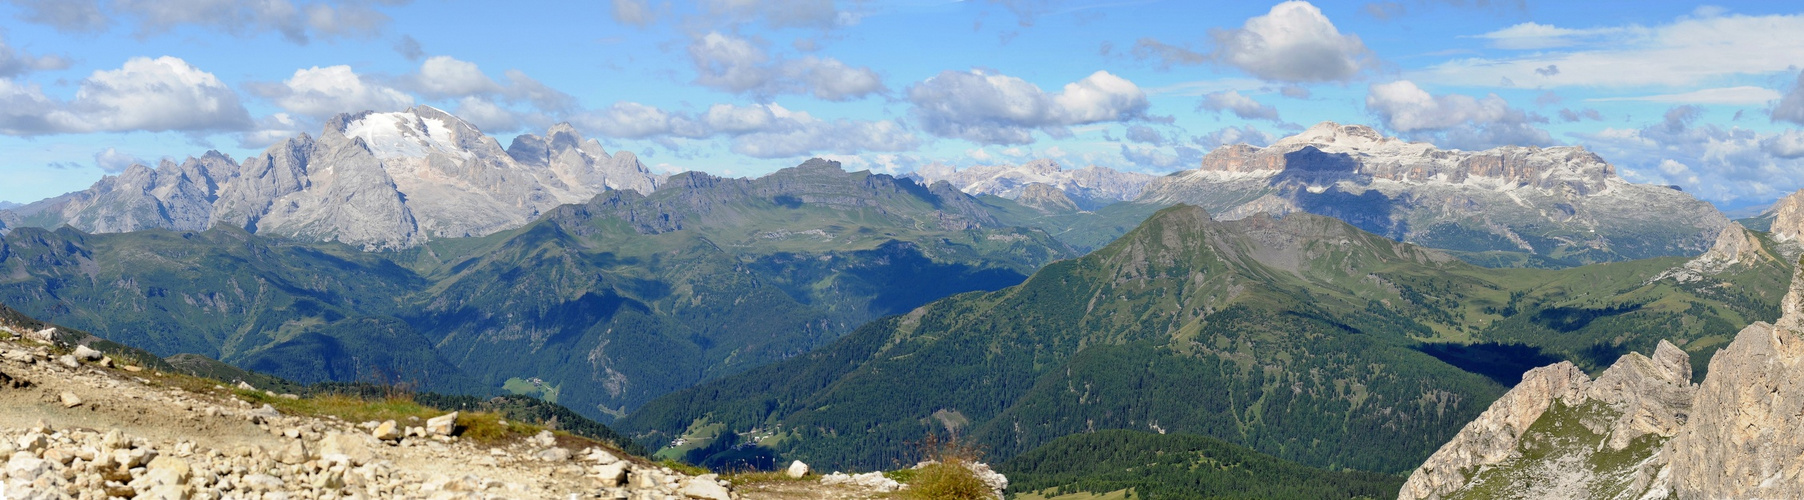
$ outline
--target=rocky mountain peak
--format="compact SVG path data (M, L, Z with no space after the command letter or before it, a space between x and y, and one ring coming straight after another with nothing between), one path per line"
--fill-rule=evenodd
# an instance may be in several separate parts
M1062 191L1051 185L1043 183L1030 183L1022 188L1021 193L1016 200L1020 204L1048 213L1054 213L1075 212L1079 210L1077 204L1073 201Z
M1053 159L1037 159L1018 165L986 165L966 167L963 171L942 163L929 164L905 175L926 186L938 181L949 182L963 192L973 195L991 195L1012 199L1021 197L1026 186L1036 183L1048 185L1061 191L1081 209L1093 209L1116 202L1134 200L1141 195L1143 187L1155 177L1151 175L1134 172L1124 172L1098 166L1068 170Z
M1778 200L1767 212L1773 220L1770 230L1771 236L1774 240L1782 242L1792 242L1799 241L1801 235L1804 235L1804 190L1800 190Z
M1355 124L1342 125L1331 121L1323 121L1298 134L1281 139L1271 144L1278 147L1307 145L1311 144L1333 146L1351 149L1368 149L1384 144L1407 142L1397 138L1387 136L1370 126Z
M474 137L484 137L474 126L436 108L422 105L404 111L381 113L368 111L336 117L327 123L327 133L338 133L350 139L362 140L378 158L422 158L434 151L466 158L472 156L463 143Z

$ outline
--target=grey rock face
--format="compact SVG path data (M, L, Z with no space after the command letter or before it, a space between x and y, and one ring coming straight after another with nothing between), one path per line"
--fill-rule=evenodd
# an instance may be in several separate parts
M1062 191L1051 185L1043 183L1031 183L1024 187L1016 201L1021 204L1048 213L1054 213L1075 212L1079 210L1079 206Z
M1139 197L1144 186L1156 176L1132 172L1123 172L1096 166L1073 170L1064 170L1056 161L1041 159L1015 166L1007 165L976 166L961 170L939 163L932 164L905 175L926 184L943 181L948 182L962 191L974 195L994 195L1011 199L1019 199L1030 185L1039 184L1050 186L1062 192L1082 209L1092 209L1116 202L1133 200Z
M466 122L434 108L423 106L400 112L346 114L330 120L318 138L304 134L282 142L238 164L216 151L180 164L166 162L156 169L135 165L120 175L106 177L89 189L0 212L0 232L23 226L55 227L66 223L88 232L123 232L154 228L198 230L224 224L262 234L314 240L334 240L369 248L402 248L440 237L480 236L522 225L557 205L584 202L608 189L652 192L664 179L645 168L632 153L607 154L595 140L584 140L569 124L554 125L545 136L522 135L508 151Z
M1137 202L1157 204L1189 203L1203 207L1223 219L1236 219L1262 212L1280 215L1294 210L1332 216L1387 237L1438 248L1467 251L1505 250L1543 254L1579 255L1578 261L1618 260L1668 255L1694 255L1708 248L1729 221L1709 204L1667 187L1630 183L1616 174L1615 168L1593 153L1577 147L1505 147L1476 152L1437 149L1431 145L1387 137L1368 127L1327 122L1263 148L1241 145L1221 147L1205 156L1198 169L1154 179Z
M1399 495L1405 499L1475 498L1600 498L1648 500L1670 498L1804 498L1804 327L1804 272L1798 272L1783 303L1783 316L1774 324L1757 322L1740 331L1733 342L1713 355L1704 382L1692 386L1686 354L1663 341L1651 358L1628 354L1593 381L1579 382L1584 376L1564 363L1537 369L1413 473Z
M198 158L190 158L179 164L166 160L156 169L141 165L133 165L118 175L104 177L89 189L14 208L12 217L0 216L0 221L9 226L41 225L52 226L66 224L87 232L125 232L157 228L179 230L199 230L207 227L209 214L223 184L230 179L237 167L231 158L216 151L210 151Z

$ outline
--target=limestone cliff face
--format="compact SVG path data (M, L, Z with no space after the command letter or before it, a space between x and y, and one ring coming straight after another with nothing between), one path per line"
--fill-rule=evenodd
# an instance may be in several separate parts
M1800 190L1779 200L1762 215L1772 220L1770 231L1773 239L1782 242L1798 242L1800 237L1804 235L1804 190Z
M1593 381L1566 363L1538 368L1414 472L1400 493L1402 499L1506 498L1599 498L1622 499L1804 498L1804 274L1794 274L1792 288L1783 302L1783 316L1774 324L1757 322L1738 333L1733 342L1713 355L1704 381L1693 386L1686 353L1662 341L1652 358L1628 354Z
M1706 250L1729 221L1709 204L1670 187L1628 182L1605 159L1580 147L1504 147L1481 151L1444 150L1431 144L1388 137L1369 127L1325 122L1266 147L1235 145L1218 148L1203 158L1196 168L1153 179L1136 202L1154 204L1188 203L1205 208L1222 220L1231 220L1263 212L1279 215L1297 210L1330 216L1394 239L1450 250L1526 252L1541 255L1564 255L1569 264L1696 254Z

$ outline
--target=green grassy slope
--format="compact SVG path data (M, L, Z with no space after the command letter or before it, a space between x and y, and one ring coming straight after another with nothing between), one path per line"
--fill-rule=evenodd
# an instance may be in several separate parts
M1110 428L1171 431L1212 436L1310 466L1396 472L1412 469L1529 367L1565 358L1595 371L1629 349L1645 349L1662 338L1677 339L1706 359L1716 340L1775 310L1789 268L1776 260L1686 285L1652 278L1682 261L1671 259L1599 265L1560 271L1487 269L1358 230L1338 221L1308 214L1217 223L1199 209L1179 207L1161 211L1124 237L1083 258L1049 264L1020 285L996 292L959 295L874 323L819 351L660 398L619 424L653 446L677 438L702 419L735 432L777 433L786 437L767 452L828 467L879 468L899 460L907 442L963 421L961 432L1005 459L1066 435Z
M1404 480L1399 476L1362 472L1337 472L1312 468L1259 453L1217 439L1184 434L1161 434L1122 430L1107 430L1059 438L999 465L998 470L1010 478L1010 491L1047 493L1065 495L1082 492L1099 494L1130 489L1138 500L1312 499L1333 500L1363 498L1374 499L1394 497Z

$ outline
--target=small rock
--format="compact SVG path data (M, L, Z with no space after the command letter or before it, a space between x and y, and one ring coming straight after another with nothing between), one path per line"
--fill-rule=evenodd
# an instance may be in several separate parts
M149 471L162 473L166 477L175 480L167 484L181 484L187 482L191 476L192 470L188 462L179 458L164 455L151 460L146 466Z
M308 461L309 457L308 451L304 441L300 440L293 440L285 447L276 453L275 459L282 463L292 465L300 464Z
M392 420L388 420L383 422L372 431L372 434L375 438L386 441L395 441L400 439L401 435L397 426L396 422Z
M64 355L57 358L58 363L68 368L75 368L79 366L79 363L74 356L68 355Z
M681 495L689 498L705 500L732 500L731 491L710 479L699 478L692 478L685 483L680 491Z
M792 478L804 478L809 472L809 466L803 462L795 459L786 471L786 476Z
M127 365L122 368L129 372L134 372L132 373L140 372L144 369L140 366L132 365Z
M433 418L427 420L426 427L427 432L433 435L440 436L449 436L453 434L455 430L455 424L460 412L453 412Z
M71 408L82 405L83 401L79 397L72 393L68 392L62 392L59 397L62 404L67 408Z
M366 443L366 438L359 435L332 432L323 437L319 442L319 450L322 456L338 454L346 456L354 465L360 465L372 462L375 458L374 453Z
M558 447L554 447L538 452L535 456L538 460L552 462L561 462L568 461L571 457L572 453L567 449Z
M30 482L47 473L51 470L50 462L22 453L15 453L10 459L6 467L7 476L22 482Z
M286 437L292 439L299 439L301 436L301 430L297 428L290 428L283 431L282 434Z
M105 356L99 361L99 365L105 368L111 368L115 367L115 363L114 359L109 356Z
M37 433L32 433L20 438L17 442L17 450L22 451L36 453L44 449L48 443L44 435Z
M93 362L100 361L104 356L104 354L85 345L77 345L72 354L77 360L82 361Z
M298 400L301 398L298 395L289 393L279 394L279 398L290 400Z
M618 457L604 450L597 448L591 448L586 458L591 461L593 461L600 465L606 465L615 463L620 461Z
M556 435L551 431L545 430L530 438L532 443L541 447L549 447L556 444Z
M596 477L598 482L601 487L610 488L618 487L625 483L628 473L626 463L617 461L596 468Z
M249 412L248 416L253 423L262 424L273 422L281 416L280 412L270 405L266 404L260 408Z
M235 386L237 389L250 391L254 391L256 388L243 381L239 381Z

